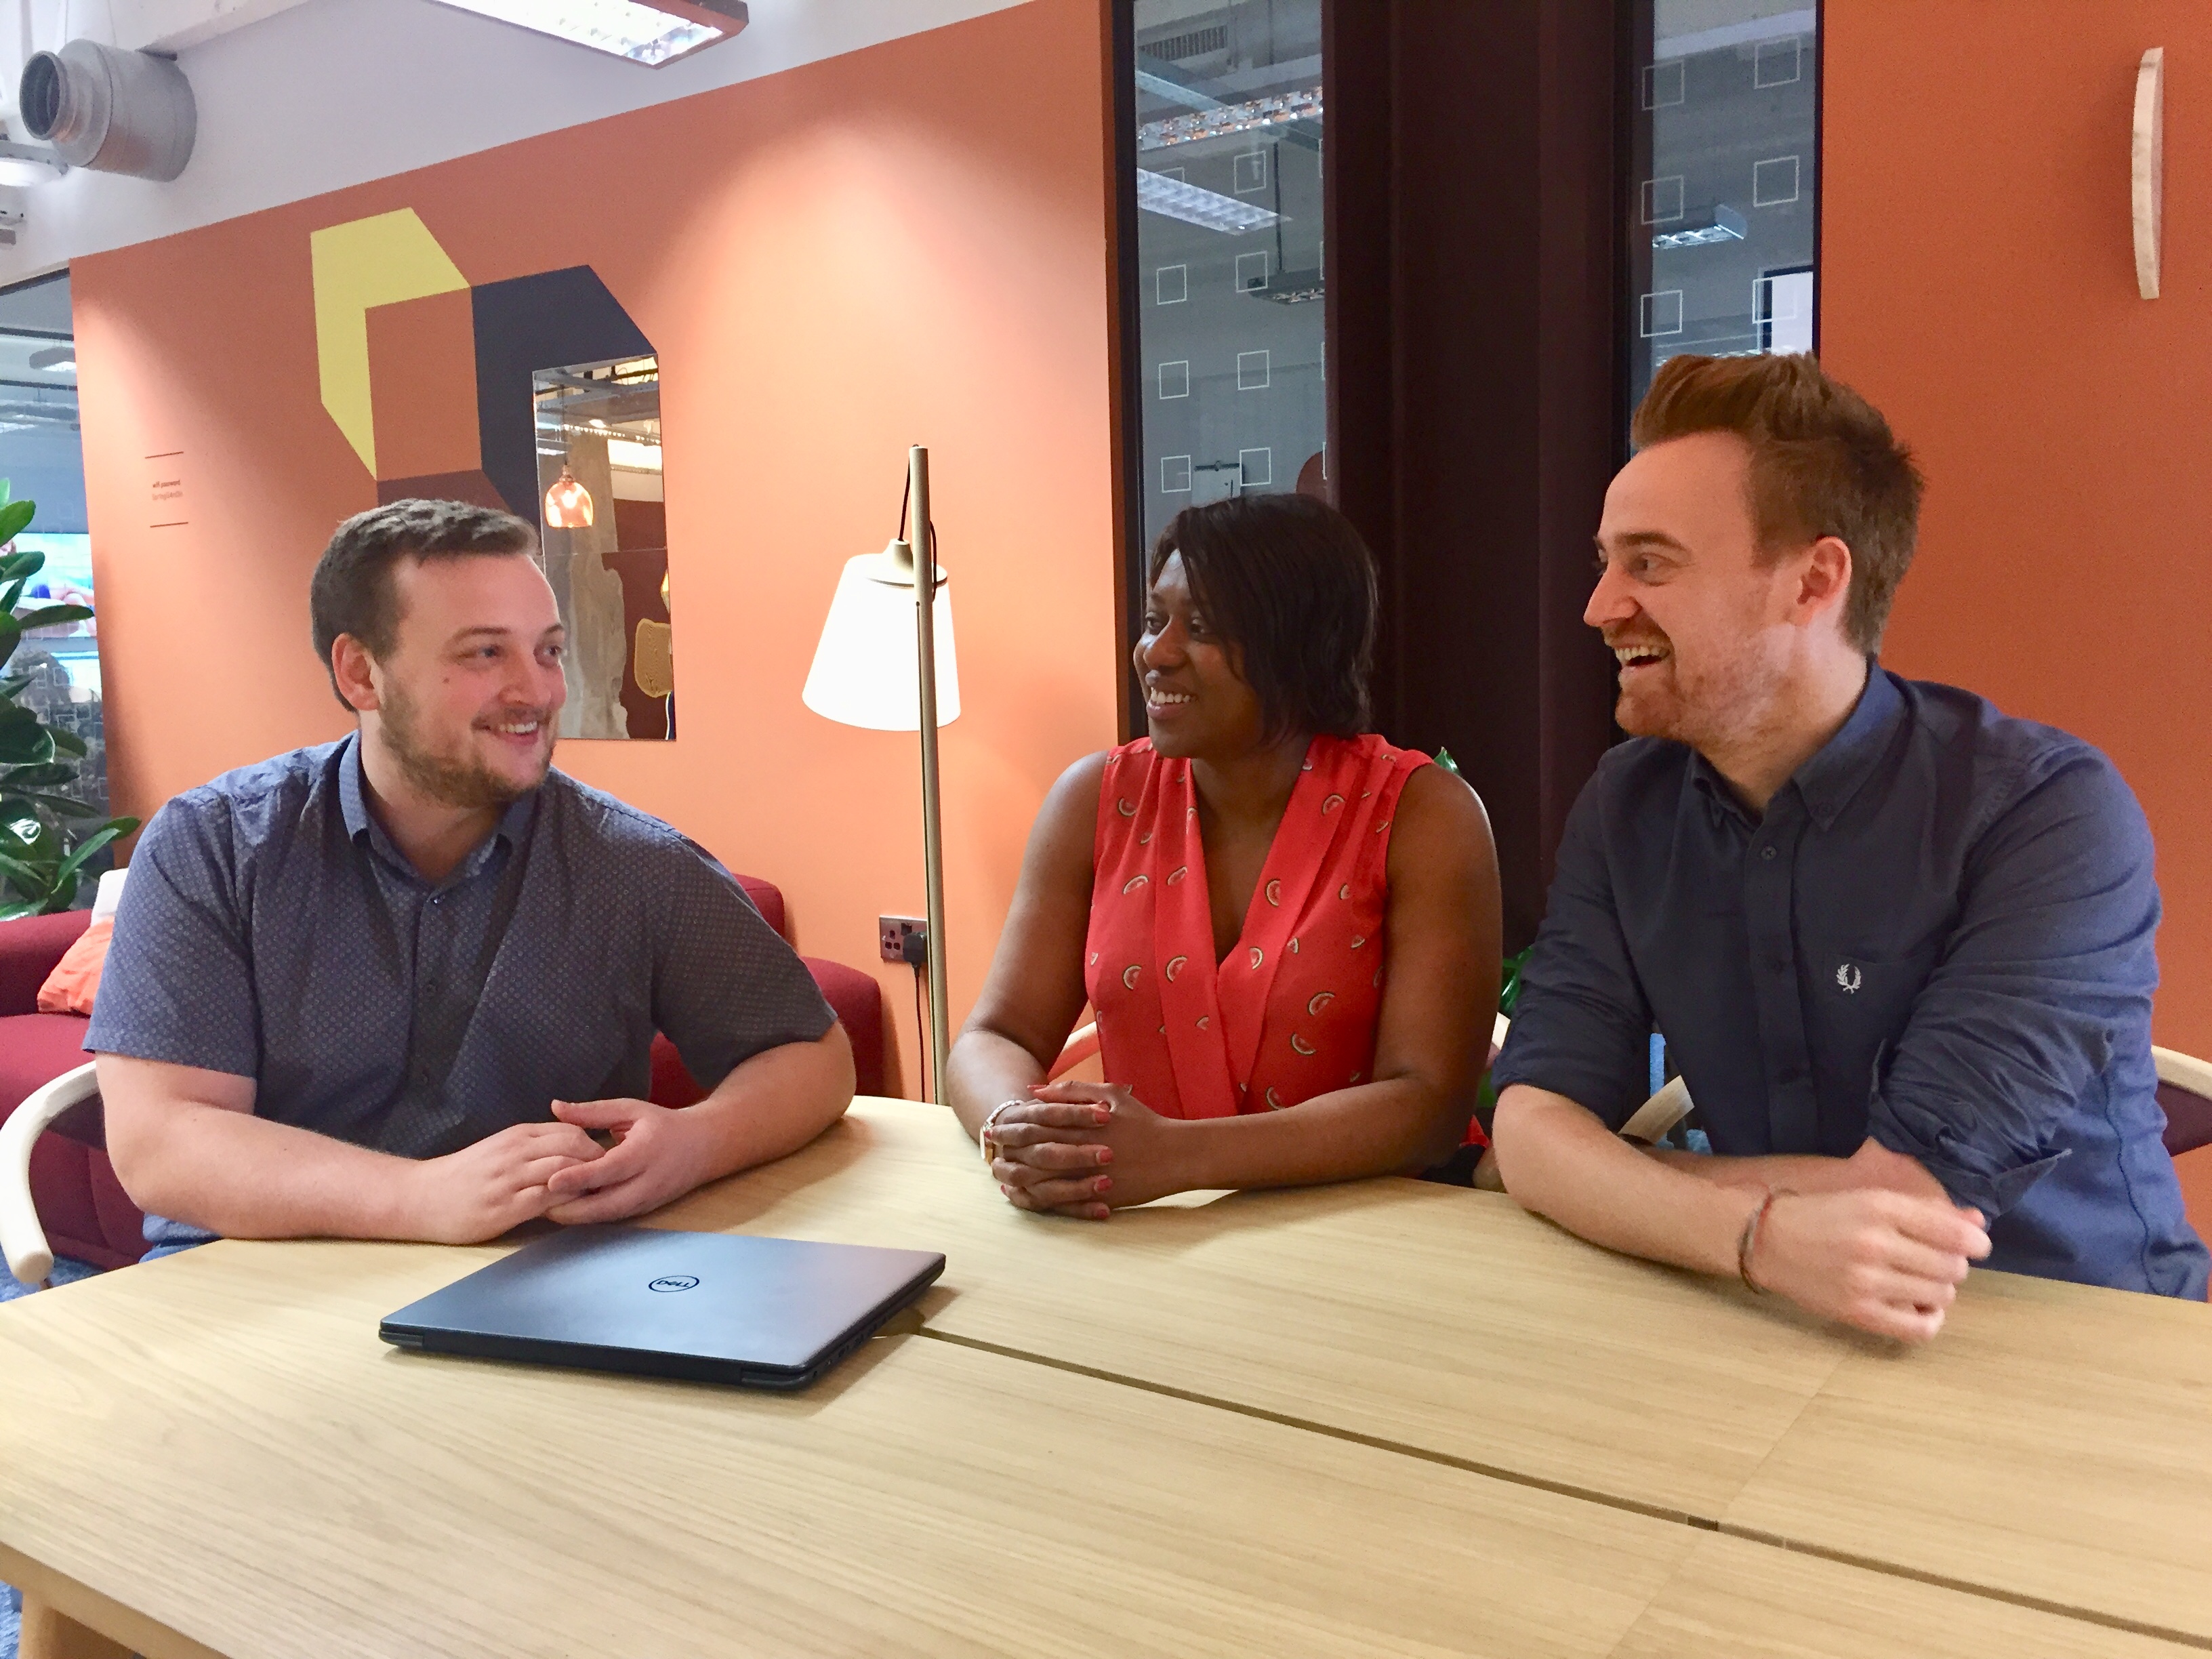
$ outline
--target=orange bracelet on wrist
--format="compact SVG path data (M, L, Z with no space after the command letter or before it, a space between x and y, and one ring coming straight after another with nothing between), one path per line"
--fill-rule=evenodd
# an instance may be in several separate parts
M1766 1294L1765 1288L1753 1279L1751 1266L1761 1225L1768 1212L1778 1198L1795 1194L1789 1189L1768 1188L1761 1201L1747 1218L1739 1241L1738 1259L1740 1278L1746 1287L1757 1294Z

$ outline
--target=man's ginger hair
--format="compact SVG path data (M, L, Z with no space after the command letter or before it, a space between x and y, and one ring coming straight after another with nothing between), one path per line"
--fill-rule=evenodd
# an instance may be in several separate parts
M1750 507L1761 554L1775 558L1825 536L1840 539L1851 551L1852 569L1843 625L1844 637L1870 658L1878 651L1894 595L1913 557L1923 481L1909 449L1895 439L1884 416L1850 387L1827 375L1810 354L1717 357L1686 355L1673 357L1660 368L1632 423L1632 442L1638 449L1704 432L1733 432L1748 444Z

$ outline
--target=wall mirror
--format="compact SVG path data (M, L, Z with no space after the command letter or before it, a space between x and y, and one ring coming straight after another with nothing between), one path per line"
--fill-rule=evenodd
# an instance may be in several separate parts
M560 726L562 738L671 739L676 732L657 358L649 356L535 370L532 383L541 527L547 572L568 633L568 699Z

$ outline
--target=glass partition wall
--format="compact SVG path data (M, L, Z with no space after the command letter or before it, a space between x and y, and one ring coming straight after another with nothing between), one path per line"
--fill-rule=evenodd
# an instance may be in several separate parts
M1135 177L1134 351L1141 438L1142 543L1146 549L1181 507L1242 493L1320 489L1328 468L1323 287L1322 0L1135 0L1133 70Z
M78 604L96 608L83 477L70 278L65 271L0 290L0 500L34 501L38 509L30 528L14 538L12 550L41 552L46 562L27 586L21 605ZM28 677L21 698L50 726L73 732L87 749L70 779L45 787L46 793L78 800L95 823L109 810L97 617L30 631L8 665L10 674ZM103 850L85 866L94 876L112 866L112 854ZM79 906L90 904L94 882L80 885Z
M1627 344L1626 405L1632 411L1660 364L1679 353L1729 355L1815 349L1818 220L1819 11L1814 0L1631 0L1627 54L1626 280L1623 329Z

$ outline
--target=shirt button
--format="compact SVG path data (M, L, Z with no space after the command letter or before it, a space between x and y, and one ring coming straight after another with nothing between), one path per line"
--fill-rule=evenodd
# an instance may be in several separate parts
M1771 845L1762 848L1761 859L1766 860L1771 860L1777 856L1777 848Z

